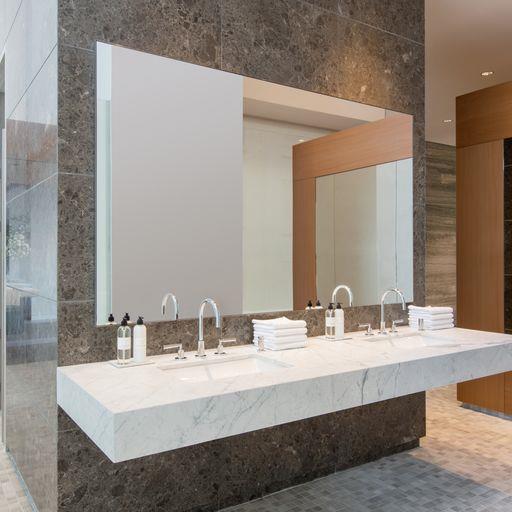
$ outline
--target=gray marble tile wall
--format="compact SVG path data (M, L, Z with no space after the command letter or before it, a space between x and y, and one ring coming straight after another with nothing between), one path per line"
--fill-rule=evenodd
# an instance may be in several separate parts
M346 0L264 0L257 2L246 0L195 0L183 3L177 0L166 0L161 2L118 0L107 2L96 0L59 0L59 227L58 232L59 364L70 364L104 359L114 352L114 338L105 336L106 329L94 327L95 273L94 234L95 212L94 194L95 160L95 42L101 41L300 88L414 114L414 235L415 303L422 304L425 299L425 251L426 245L425 188L423 0L391 0L384 2L358 2ZM194 322L180 320L178 328L169 322L152 328L156 345L190 329ZM366 321L378 322L378 307L366 309Z
M426 268L426 302L430 304L456 307L456 147L431 142L427 142L427 181L426 204L427 233Z
M57 413L55 384L57 359L57 191L58 179L57 154L57 0L9 0L1 3L4 16L0 28L5 54L6 171L7 209L6 292L6 341L7 345L6 394L6 444L40 512L57 510Z
M349 0L161 0L111 0L58 0L59 53L58 58L58 164L58 358L61 365L108 359L114 357L114 330L110 327L95 327L95 264L94 243L95 209L95 42L101 41L270 81L414 114L414 241L415 303L422 304L425 298L425 253L426 247L424 105L424 0L353 1ZM219 442L112 466L64 414L59 414L59 510L149 510L213 510L314 476L316 470L333 471L332 448L338 454L351 444L321 447L321 454L312 458L308 446L319 442L336 443L336 424L327 415L306 423L305 431L319 434L310 439L295 433L284 436L275 431L265 440L265 430ZM339 440L349 438L369 445L368 459L382 455L381 445L390 450L404 449L424 433L424 414L413 412L424 410L424 395L397 399L394 406L371 407L371 419L389 426L386 411L394 411L390 416L406 420L412 434L396 438L393 428L369 429L366 436L359 435L368 418L361 407L347 416ZM181 340L191 349L197 326L194 320L149 324L149 351L158 354L164 342ZM224 336L238 335L242 342L250 338L250 317L243 316L224 318ZM347 322L352 326L363 320L378 324L378 307L347 309ZM310 333L321 333L322 313L293 312L292 318L307 318ZM257 490L254 485L277 450L284 463L265 475L269 483ZM364 460L347 452L342 467ZM199 491L195 492L189 481L200 470ZM208 343L213 343L214 327L207 325ZM242 457L230 450L230 446L239 447ZM224 475L217 483L215 467ZM295 460L285 461L289 453L295 453ZM237 469L233 475L224 473L232 467ZM307 469L307 460L317 466ZM294 446L294 439L303 440Z

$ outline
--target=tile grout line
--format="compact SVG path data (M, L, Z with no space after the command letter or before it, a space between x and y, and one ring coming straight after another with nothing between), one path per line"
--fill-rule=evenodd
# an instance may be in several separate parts
M332 14L338 17L367 27L407 41L416 45L423 47L425 47L425 43L418 42L413 39L407 37L376 26L360 20L356 18L344 14L338 10L334 11L322 6L314 4L308 0L301 0L303 4L316 8L322 11L327 13Z

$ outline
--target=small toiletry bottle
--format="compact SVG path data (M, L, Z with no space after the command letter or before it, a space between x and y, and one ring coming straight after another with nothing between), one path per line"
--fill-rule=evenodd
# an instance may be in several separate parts
M305 309L307 310L311 310L313 309L313 305L311 300L309 300Z
M126 320L128 325L133 325L133 323L130 319L130 317L129 313L126 312L123 318L124 319Z
M328 307L325 312L325 338L335 340L335 312L333 307L333 303L330 303Z
M110 315L108 317L107 323L110 325L115 325L115 321L114 316L111 312Z
M126 364L130 361L131 357L131 328L127 325L127 321L124 317L117 332L117 355L119 364Z
M323 309L319 300L316 301L316 307L315 305L314 309Z
M335 312L335 340L342 340L344 337L344 311L341 307L341 305L338 301Z
M139 316L136 324L133 330L133 356L134 362L141 363L145 361L146 356L147 336L147 332L146 327L143 323L143 317Z

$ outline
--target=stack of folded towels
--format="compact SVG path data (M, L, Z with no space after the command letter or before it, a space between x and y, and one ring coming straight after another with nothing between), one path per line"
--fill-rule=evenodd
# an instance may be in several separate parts
M429 330L445 329L454 327L453 307L434 307L430 306L426 307L420 307L411 305L409 308L409 325L413 328L418 328L418 320L423 318L424 325L424 329Z
M260 335L264 338L264 346L266 350L282 350L305 347L307 342L307 333L306 322L302 320L291 320L285 317L275 319L263 320L252 319L253 324L254 334L253 342L257 347Z

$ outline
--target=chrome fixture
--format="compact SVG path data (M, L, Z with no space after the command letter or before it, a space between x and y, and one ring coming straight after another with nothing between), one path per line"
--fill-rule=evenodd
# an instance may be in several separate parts
M163 348L164 351L171 351L176 350L177 354L178 355L174 358L178 360L183 360L187 358L184 354L184 351L181 343L179 343L177 344L164 345Z
M381 298L381 310L380 327L379 334L387 334L386 327L384 312L384 302L386 298L389 293L393 293L397 294L400 298L402 303L402 310L405 311L406 309L406 304L405 299L402 292L397 288L392 288L394 289L389 289L384 292Z
M367 324L359 324L358 327L359 328L361 329L364 328L366 329L365 336L369 336L374 335L371 324L369 323L365 323Z
M262 352L265 351L264 341L264 337L263 336L259 336L257 342L257 350L258 352Z
M219 341L217 349L215 353L215 354L222 355L226 354L225 350L224 349L224 345L229 344L233 344L237 342L237 338L230 338L228 339L219 339Z
M177 298L175 294L169 292L163 297L162 302L161 309L162 307L162 316L165 316L166 312L166 310L169 298L171 298L173 302L174 306L174 320L178 320L179 314L179 309L178 302Z
M353 306L353 294L349 286L341 284L343 285L340 285L336 286L332 293L331 303L332 302L335 306L337 302L336 298L338 291L342 289L346 290L347 293L349 298L349 306Z
M396 333L398 332L396 326L404 323L404 320L402 319L392 320L392 327L391 331L392 333Z
M202 358L206 357L204 340L203 336L204 326L204 309L206 304L210 304L214 312L215 316L215 326L218 330L221 325L221 318L216 302L210 298L205 298L201 303L199 310L199 316L198 321L199 325L198 330L198 348L196 356Z

